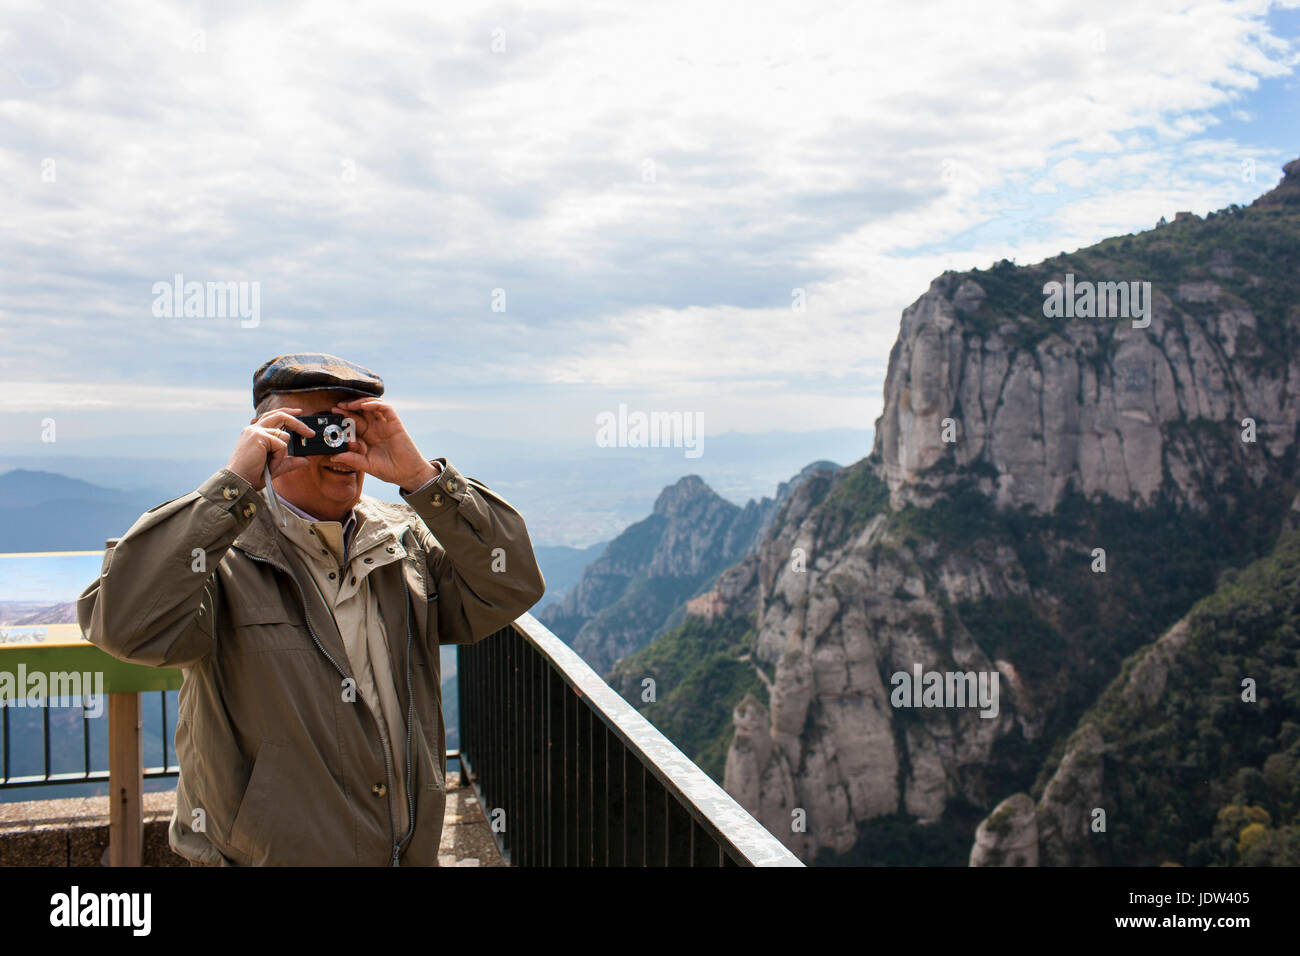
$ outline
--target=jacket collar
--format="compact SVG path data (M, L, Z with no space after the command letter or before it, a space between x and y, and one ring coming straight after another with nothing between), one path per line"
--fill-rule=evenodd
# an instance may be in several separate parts
M350 552L355 554L385 541L398 541L407 525L395 512L396 507L363 495L354 507L352 519L356 521L357 528ZM287 570L287 564L281 547L285 540L263 495L263 506L258 509L253 519L233 541L233 546L253 556L269 560Z

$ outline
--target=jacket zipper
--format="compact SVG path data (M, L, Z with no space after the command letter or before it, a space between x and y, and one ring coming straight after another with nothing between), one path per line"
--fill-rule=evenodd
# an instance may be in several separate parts
M413 641L410 610L411 603L404 567L401 572L405 602L404 610L408 640L406 654L406 678L408 698L406 756L406 786L408 805L408 830L399 847L395 848L393 865L398 865L398 856L412 837L416 821L415 816L414 782L412 776L412 767L411 748L413 728L414 702L411 674L411 660Z
M389 744L373 713L368 704L362 703L374 722L384 751L387 788L386 793L389 814L390 836L394 851L391 866L397 866L400 849L396 839L392 802L392 787L391 752ZM306 605L305 594L295 575L290 571L268 560L244 551L247 556L286 573L294 583L299 595L303 610L304 621L315 645L345 680L349 677L319 640L311 624ZM408 768L409 766L409 726L408 728ZM408 661L408 687L409 685L409 659ZM408 770L408 793L410 791Z

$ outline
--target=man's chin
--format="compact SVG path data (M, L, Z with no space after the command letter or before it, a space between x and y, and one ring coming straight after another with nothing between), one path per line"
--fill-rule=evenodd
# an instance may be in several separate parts
M359 497L365 474L360 472L343 473L331 471L322 467L318 487L321 495L329 500L342 506L351 506Z

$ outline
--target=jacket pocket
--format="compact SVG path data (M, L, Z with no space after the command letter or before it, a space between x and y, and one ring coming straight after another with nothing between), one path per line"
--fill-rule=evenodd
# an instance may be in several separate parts
M229 842L232 847L259 863L266 855L266 830L271 810L277 797L274 788L278 759L282 749L280 745L264 740L260 746L254 761L253 769L231 826ZM284 799L285 795L281 794L278 799Z
M229 626L231 639L223 649L236 652L257 652L310 647L310 639L307 634L305 620L296 609L280 604L262 605L232 605L228 608L226 622Z

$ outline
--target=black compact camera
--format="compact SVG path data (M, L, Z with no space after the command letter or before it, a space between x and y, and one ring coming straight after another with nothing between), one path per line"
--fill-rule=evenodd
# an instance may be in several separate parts
M348 451L349 440L355 440L354 423L352 419L340 414L325 413L323 414L296 417L315 431L314 435L309 438L295 432L291 432L288 444L288 455L293 456L330 455Z

